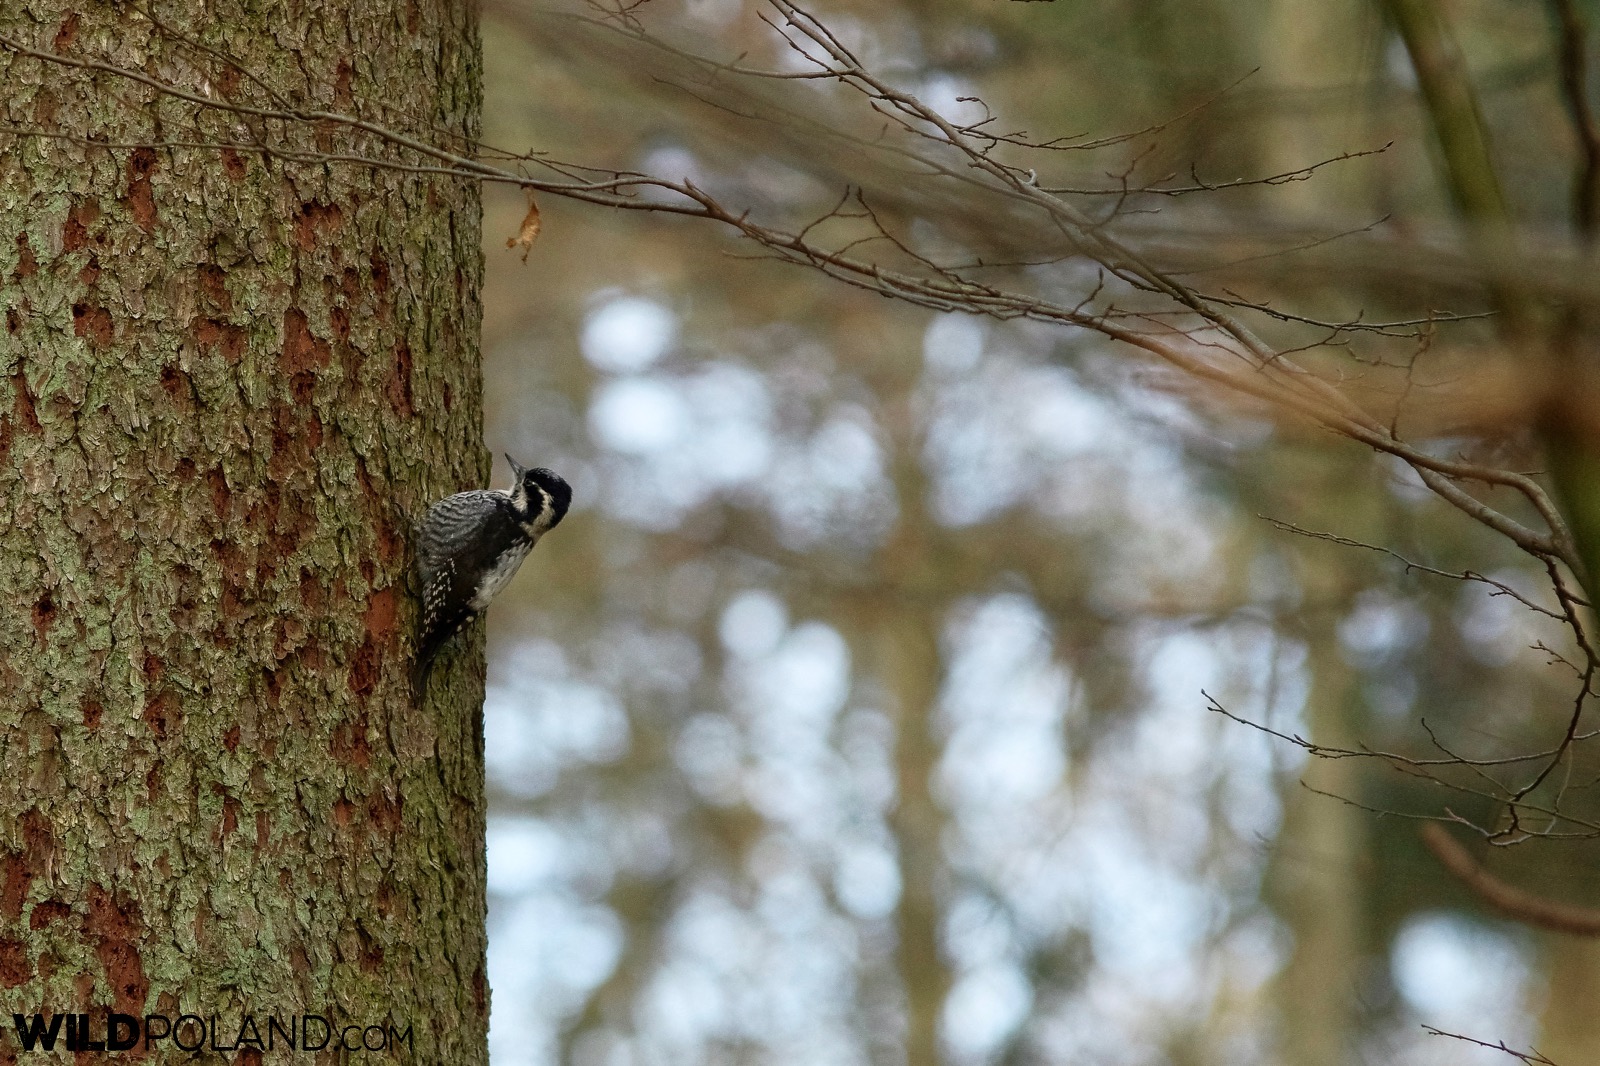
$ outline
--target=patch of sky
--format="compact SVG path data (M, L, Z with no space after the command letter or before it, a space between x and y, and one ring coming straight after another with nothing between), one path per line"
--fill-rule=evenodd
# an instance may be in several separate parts
M676 345L679 329L677 316L665 305L647 298L635 296L621 296L602 303L585 319L580 338L581 350L586 359L598 369L609 373L626 374L638 373L653 365Z
M844 839L838 845L834 882L834 889L842 906L853 916L866 920L884 919L892 914L900 899L902 883L896 856L885 841Z
M939 768L939 785L963 809L990 807L1014 808L1036 802L1060 785L1067 756L1061 725L1069 687L1067 671L1053 662L1048 628L1036 606L1024 596L1003 593L980 604L951 634L946 644L957 650L941 702L950 733Z
M775 445L770 430L771 402L765 382L756 372L729 362L707 361L680 375L642 374L618 377L601 383L592 395L589 413L590 437L606 452L604 504L613 515L653 528L671 528L685 513L717 492L757 483L772 466Z
M531 1066L554 1061L555 1044L563 1020L581 1007L588 994L610 975L620 957L623 939L620 923L608 909L552 892L535 892L491 913L487 974L492 990L489 1040L491 1059L499 1066Z
M892 490L886 475L886 456L871 414L857 404L841 404L834 408L811 435L782 448L764 485L767 503L776 516L783 540L790 546L801 550L831 537L858 545L878 542L891 528L895 514Z
M941 1036L957 1055L968 1059L995 1055L1028 1016L1033 1004L1033 987L1019 967L1011 963L990 963L962 973L955 981L948 995L941 1020Z
M746 590L733 597L723 612L719 627L719 634L725 647L736 656L747 659L763 657L775 650L787 629L787 610L782 600L774 594L765 590Z
M552 787L561 770L571 762L607 763L623 755L629 740L629 722L617 697L605 687L566 676L565 659L557 646L547 641L529 641L515 648L497 669L484 697L485 765L495 784L514 794L536 797Z
M683 1061L700 1061L711 1041L758 1041L782 1061L812 1064L860 1062L860 1049L849 1037L856 992L854 938L846 921L831 913L826 900L801 869L782 857L783 845L761 842L754 851L760 891L752 908L737 905L719 888L707 885L694 890L675 916L667 932L668 961L652 976L645 994L641 1021Z
M1497 928L1442 911L1411 915L1391 944L1390 968L1394 983L1411 1013L1419 1022L1452 1032L1524 1047L1532 1036L1527 994L1534 964L1526 942L1510 937ZM1456 1056L1448 1061L1463 1061L1464 1046L1451 1041L1452 1046L1440 1049ZM1503 1054L1492 1061L1504 1061Z
M1103 401L1080 386L1070 369L1025 361L1012 349L992 346L986 325L961 316L935 317L924 334L925 392L928 422L924 458L935 484L934 503L940 521L957 527L977 523L1032 496L1093 456L1096 469L1133 445ZM1073 500L1105 480L1095 476L1066 496ZM1104 487L1094 487L1095 496L1104 495Z
M1535 614L1512 597L1482 583L1468 582L1459 589L1455 614L1455 625L1475 659L1489 667L1505 667L1541 639L1549 643L1564 639L1553 634L1549 620ZM1487 576L1517 591L1535 603L1551 606L1553 597L1547 588L1540 588L1527 572L1512 570L1493 571Z
M1408 599L1397 597L1384 589L1369 589L1360 594L1352 610L1338 625L1339 639L1347 660L1351 665L1368 669L1380 667L1425 641L1429 630L1429 615Z

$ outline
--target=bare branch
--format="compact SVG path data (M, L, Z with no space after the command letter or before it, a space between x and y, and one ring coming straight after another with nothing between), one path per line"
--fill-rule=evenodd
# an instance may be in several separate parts
M1563 573L1583 571L1560 513L1539 482L1525 474L1437 456L1400 437L1393 419L1386 426L1334 383L1292 361L1293 346L1270 346L1234 313L1246 310L1328 331L1310 346L1338 343L1342 334L1363 329L1379 333L1432 321L1323 323L1240 298L1207 296L1151 262L1106 227L1137 191L1125 175L1110 214L1097 221L1038 183L1035 172L996 158L995 149L1061 150L1069 139L1041 141L991 131L996 116L985 105L982 121L960 125L874 74L817 18L790 0L771 0L777 16L768 20L789 47L815 68L807 80L831 81L849 89L925 149L885 144L872 146L912 166L912 178L952 179L999 210L1040 212L1068 247L1097 264L1095 290L1072 305L974 279L966 267L939 262L896 235L860 186L846 187L835 207L798 229L756 219L692 182L485 149L469 156L355 115L293 107L264 87L267 104L220 98L100 59L60 55L0 35L0 48L67 69L111 76L193 106L198 114L228 114L260 126L256 141L185 139L157 142L167 149L248 152L302 164L341 164L395 169L461 180L501 183L615 208L694 217L722 223L780 260L812 269L853 286L921 306L1088 329L1142 349L1193 377L1273 406L1406 462L1437 495L1546 563L1556 587L1561 614L1518 600L1575 628L1593 677L1594 658L1579 610L1585 602L1565 588ZM688 55L650 38L639 22L637 1L598 9L600 18L584 20L627 39L684 58L710 83L717 78L771 79L777 73ZM1510 488L1531 504L1545 528L1532 529L1468 492L1465 481ZM349 134L354 144L323 152L289 140L288 129L306 125ZM1109 278L1171 306L1126 309L1115 292L1101 297ZM118 149L87 132L11 127L13 135L62 138L86 145ZM857 230L830 243L819 236L821 223L836 220ZM1258 181L1268 184L1305 178L1328 161ZM1402 561L1409 567L1462 580L1486 580L1473 573L1451 574ZM1115 141L1071 143L1080 149ZM1226 188L1196 181L1199 191ZM563 180L535 177L540 169ZM881 250L895 265L873 258ZM860 211L842 210L853 199Z
M1446 870L1485 903L1502 914L1524 924L1576 936L1589 937L1600 936L1600 909L1549 900L1507 883L1483 868L1459 842L1440 824L1431 822L1420 827L1419 833L1424 844ZM1524 1061L1549 1061L1540 1058Z
M1264 515L1257 515L1282 531L1346 546L1378 552L1399 561L1407 573L1414 572L1424 573L1457 581L1482 583L1493 588L1492 596L1509 596L1532 611L1564 623L1569 621L1568 614L1539 605L1504 583L1471 571L1456 572L1443 570L1410 560L1389 548L1324 532L1305 529L1294 524Z
M1130 191L1143 195L1178 197L1195 193L1224 191L1242 188L1283 185L1308 180L1325 167L1348 160L1383 154L1396 143L1390 140L1379 148L1345 152L1296 169L1258 178L1242 178L1213 183L1204 181L1193 166L1189 171L1192 184L1184 186L1152 185L1140 186ZM1106 196L1126 196L1130 190L1126 188L1114 189L1087 187L1045 187L1044 191L1057 195Z
M1448 1032L1425 1024L1421 1027L1431 1035L1458 1040L1492 1050L1497 1050L1520 1060L1528 1066L1559 1066L1559 1064L1533 1049L1523 1053L1511 1048L1502 1041L1492 1043L1466 1036Z

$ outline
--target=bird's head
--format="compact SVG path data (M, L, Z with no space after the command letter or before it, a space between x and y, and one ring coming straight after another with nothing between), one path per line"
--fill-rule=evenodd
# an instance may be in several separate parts
M557 525L567 513L572 497L571 487L563 478L546 468L525 468L507 453L515 478L512 490L512 501L524 523L533 527L534 531L542 533Z

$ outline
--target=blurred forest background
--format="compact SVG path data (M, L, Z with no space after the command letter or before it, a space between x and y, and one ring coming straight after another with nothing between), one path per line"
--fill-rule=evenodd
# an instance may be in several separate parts
M1541 1051L1566 1066L1600 1061L1600 943L1530 930L1487 913L1422 847L1412 815L1485 804L1379 762L1320 759L1208 707L1323 744L1430 753L1429 732L1474 755L1536 750L1559 740L1572 706L1572 677L1545 652L1571 636L1487 585L1420 574L1382 553L1296 535L1266 518L1382 546L1438 569L1476 571L1537 597L1544 569L1428 492L1398 463L1319 431L1207 395L1132 351L1084 330L929 312L758 257L721 227L540 197L544 230L528 257L506 247L528 205L518 190L487 191L486 373L490 448L556 469L577 487L575 510L491 613L488 733L492 1050L496 1066L670 1064L1422 1064L1514 1061L1422 1026ZM1156 233L1376 231L1424 246L1454 212L1410 57L1383 4L1353 0L830 0L814 11L876 71L949 115L980 118L979 95L1009 129L1119 141L1060 161L1082 186L1217 184L1332 163L1297 179L1139 202L1132 222ZM486 0L487 144L710 183L729 201L824 212L845 188L827 158L758 137L681 89L630 72L527 0ZM1440 0L1476 86L1513 211L1534 232L1566 227L1578 148L1562 97L1557 3ZM1471 315L1486 303L1370 279L1355 266L1312 282L1245 248L1244 285L1348 319L1403 305ZM757 0L653 0L632 14L725 60L784 62ZM1533 840L1513 849L1469 845L1499 876L1548 898L1594 903L1594 849L1583 841ZM1020 269L1071 305L1095 284L1071 263ZM1470 435L1512 467L1536 466L1512 426ZM1495 334L1468 321L1436 332L1490 352ZM1388 340L1416 356L1436 341L1423 327ZM1339 337L1359 360L1365 335Z

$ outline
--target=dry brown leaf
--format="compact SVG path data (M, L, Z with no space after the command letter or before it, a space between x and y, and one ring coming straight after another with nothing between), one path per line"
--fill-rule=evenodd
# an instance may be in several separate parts
M528 210L522 222L517 236L506 241L506 248L523 247L522 262L526 263L531 247L539 234L541 226L540 210L535 199L530 193Z

